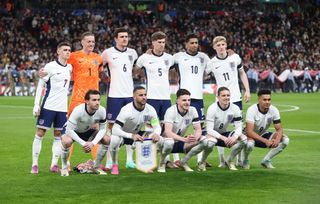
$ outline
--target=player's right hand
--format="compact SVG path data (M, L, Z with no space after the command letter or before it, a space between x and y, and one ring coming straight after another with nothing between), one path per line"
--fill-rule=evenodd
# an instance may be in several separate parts
M188 135L186 139L187 139L186 142L187 143L192 143L198 141L196 140L197 138L193 135Z
M133 140L136 141L143 141L144 140L143 137L138 134L133 134L132 137Z
M33 115L34 117L38 117L40 114L40 109L39 105L35 105L33 109Z

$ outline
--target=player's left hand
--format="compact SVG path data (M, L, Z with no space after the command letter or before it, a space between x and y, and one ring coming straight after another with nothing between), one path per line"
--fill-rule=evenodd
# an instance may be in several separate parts
M155 143L159 141L160 140L160 136L157 134L153 134L152 137L152 141Z
M272 143L270 147L271 148L276 148L279 144L281 142L276 139L272 139L272 141L271 139Z
M85 153L89 153L93 147L95 145L91 142L87 142L83 145L83 149Z
M33 115L34 117L38 117L40 114L40 109L39 105L35 105L33 109Z
M247 92L247 90L244 94L244 99L246 103L249 102L251 97L250 92Z

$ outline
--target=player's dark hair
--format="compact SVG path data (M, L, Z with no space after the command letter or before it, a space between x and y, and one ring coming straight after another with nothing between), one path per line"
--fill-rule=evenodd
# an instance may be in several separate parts
M189 40L194 38L198 39L198 36L196 34L192 33L193 34L188 34L186 37L185 41L186 43L190 41Z
M179 89L176 94L177 99L178 98L183 95L189 95L190 97L191 94L188 90L184 89Z
M71 44L69 42L65 41L64 42L60 42L57 46L57 50L58 49L63 46L69 46L71 49Z
M217 92L219 97L221 92L226 90L230 92L230 91L227 87L221 86L223 87L218 88L218 91Z
M126 28L120 27L122 28L116 28L114 32L114 38L117 38L119 33L123 33L124 32L128 33L128 30Z
M271 95L271 90L267 89L262 89L260 90L259 90L257 94L259 98L261 95Z
M101 93L97 90L91 89L87 91L85 95L85 100L90 100L90 95L101 95Z
M144 90L146 89L142 86L136 86L133 91L133 93L134 93L139 90Z
M159 40L164 39L166 38L166 34L165 33L161 31L158 31L154 33L151 35L151 41L155 41Z
M82 41L85 37L89 36L93 36L95 35L91 32L85 32L81 35L81 39Z

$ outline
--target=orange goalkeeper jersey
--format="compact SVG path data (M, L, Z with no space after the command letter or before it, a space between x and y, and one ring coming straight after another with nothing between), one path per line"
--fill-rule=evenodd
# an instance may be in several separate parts
M74 107L84 102L84 97L86 92L91 89L99 90L99 74L102 70L102 60L100 56L96 53L86 54L82 50L80 51L72 52L68 61L68 63L72 64L73 69L72 72L72 78L74 82L71 99L69 107L68 114L69 116Z

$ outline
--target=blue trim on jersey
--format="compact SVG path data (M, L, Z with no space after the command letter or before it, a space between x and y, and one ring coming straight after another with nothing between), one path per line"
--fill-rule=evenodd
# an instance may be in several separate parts
M46 85L46 93L43 100L42 104L41 109L43 108L48 97L51 90L51 80L49 77L49 79L46 83L47 87Z
M234 102L232 103L236 105L240 108L241 112L243 110L242 107L242 101L236 101L238 102Z

